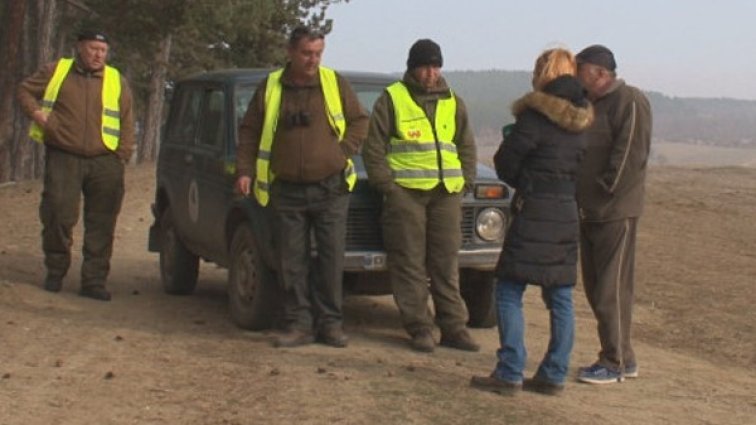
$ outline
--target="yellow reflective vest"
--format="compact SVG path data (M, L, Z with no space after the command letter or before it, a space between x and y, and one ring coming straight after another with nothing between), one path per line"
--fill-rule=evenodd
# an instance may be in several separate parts
M431 123L425 112L414 100L403 82L396 82L388 87L387 91L392 101L395 114L397 134L391 138L387 160L396 184L406 188L424 190L431 190L442 182L449 193L462 192L465 183L461 164L454 139L456 131L456 99L453 94L448 98L438 100L435 115L435 123Z
M106 65L104 69L103 78L102 101L103 106L101 132L103 144L110 150L115 151L118 147L120 136L120 106L119 102L121 91L121 82L119 70ZM44 92L41 110L48 114L52 111L60 89L74 62L72 58L63 58L58 61L54 72ZM37 142L42 143L44 139L44 131L35 121L30 128L29 136Z
M265 100L265 111L260 143L256 164L256 169L254 189L254 194L260 205L266 206L269 201L270 185L274 178L270 165L271 152L281 106L282 88L280 80L284 69L279 69L269 74L266 85ZM337 134L339 142L343 139L346 129L346 125L336 73L332 69L320 67L319 72L321 87L324 96L327 115L331 126ZM352 159L348 159L344 174L349 191L353 190L357 178Z

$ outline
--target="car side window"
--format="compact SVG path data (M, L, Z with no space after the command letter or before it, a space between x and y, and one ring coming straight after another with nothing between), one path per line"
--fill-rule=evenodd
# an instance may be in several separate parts
M175 122L171 125L168 140L174 143L189 145L193 144L197 125L199 121L199 115L203 92L200 87L186 87L178 93L178 107L176 113Z
M247 110L257 85L251 84L238 85L235 91L235 113L236 121L235 126L238 128Z
M199 143L206 146L220 146L225 137L226 125L226 99L224 91L217 88L205 90L206 100L200 132Z

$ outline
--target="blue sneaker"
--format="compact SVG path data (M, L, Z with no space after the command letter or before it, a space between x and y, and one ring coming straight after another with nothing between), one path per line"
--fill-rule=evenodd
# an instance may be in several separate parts
M605 384L621 382L624 380L624 376L617 370L596 363L589 367L580 369L578 375L578 381L593 384ZM636 369L636 377L637 375L637 367Z
M629 364L631 365L626 365L624 371L624 377L629 378L637 378L639 375L638 368L637 364Z

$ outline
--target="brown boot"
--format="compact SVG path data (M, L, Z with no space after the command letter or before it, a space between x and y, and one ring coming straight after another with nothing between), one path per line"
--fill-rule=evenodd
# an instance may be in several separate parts
M519 393L522 388L522 383L516 382L512 382L501 380L492 376L472 376L470 383L471 387L482 390L496 393L502 395L509 396L513 396Z
M342 326L330 326L320 331L318 340L323 343L330 346L340 348L345 348L348 344L348 337L344 332Z
M526 379L523 383L523 389L527 391L535 392L547 395L555 396L559 395L563 392L565 387L564 384L551 382L537 376L532 377L534 378Z
M310 344L314 342L314 337L312 332L299 329L291 329L282 334L277 336L273 342L273 347L296 347Z
M89 298L101 301L111 301L111 294L103 287L105 286L96 285L94 286L86 286L81 288L79 292L80 296Z
M428 353L434 351L435 347L435 342L433 338L432 333L429 329L422 329L412 334L412 339L410 344L412 348L416 351Z
M462 330L449 334L443 333L441 338L440 345L461 350L475 352L480 351L480 345L475 342L467 330L463 329Z

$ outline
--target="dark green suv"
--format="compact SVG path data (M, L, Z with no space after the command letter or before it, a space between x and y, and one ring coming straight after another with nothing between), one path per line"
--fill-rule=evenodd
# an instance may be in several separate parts
M190 294L196 286L200 258L228 268L228 291L231 316L240 327L257 330L272 326L280 304L275 275L275 245L269 208L260 207L253 198L242 197L234 191L237 129L257 85L271 70L217 70L180 81L175 85L159 154L155 200L152 209L155 220L149 235L149 250L160 254L161 277L166 291L173 294ZM501 247L508 220L510 191L489 168L479 165L475 189L463 198L462 244L459 255L461 292L470 312L470 327L489 327L495 324L493 272ZM380 224L381 196L368 184L361 158L355 159L359 179L351 198L349 207L344 284L346 293L385 294L390 292L386 271ZM387 85L397 79L389 75L361 73L342 73L348 78L362 103L368 110Z

